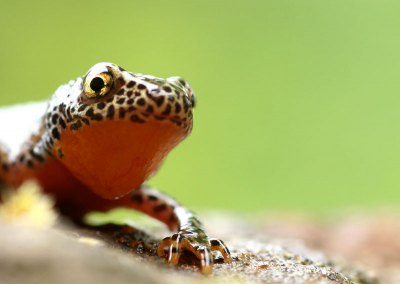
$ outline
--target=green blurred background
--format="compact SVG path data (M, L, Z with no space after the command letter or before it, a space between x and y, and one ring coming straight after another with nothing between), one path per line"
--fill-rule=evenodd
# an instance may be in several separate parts
M198 96L194 130L191 136L173 151L158 174L151 183L192 208L220 208L242 211L257 211L269 209L296 209L317 213L328 209L355 206L400 205L400 1L305 0L301 1L272 0L222 1L130 1L1 1L0 18L0 80L1 84L0 105L45 99L51 95L59 85L84 74L95 63L105 61L114 62L131 71L163 77L182 76L188 79Z

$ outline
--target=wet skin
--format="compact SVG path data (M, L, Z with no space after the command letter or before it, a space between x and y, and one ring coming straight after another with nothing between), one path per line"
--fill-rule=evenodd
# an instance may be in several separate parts
M158 247L158 255L162 256L166 254L168 262L177 264L182 250L190 250L200 259L202 272L208 273L212 272L213 259L211 251L216 250L221 252L226 263L231 261L229 250L221 240L208 238L199 219L189 210L171 198L146 185L146 180L156 173L167 154L191 133L193 124L193 114L196 98L194 93L187 81L179 77L163 79L152 76L129 72L112 63L99 63L92 67L87 74L62 86L57 90L48 103L36 103L15 107L0 108L0 115L21 122L21 130L37 116L37 122L27 134L26 129L19 131L17 126L5 129L0 128L0 180L10 186L17 187L27 180L32 179L38 181L44 190L57 198L57 205L62 212L74 218L80 218L86 213L93 210L106 210L117 207L128 207L145 213L165 223L175 234L162 240ZM17 132L25 132L27 139L12 139ZM37 110L42 108L44 112L39 115Z

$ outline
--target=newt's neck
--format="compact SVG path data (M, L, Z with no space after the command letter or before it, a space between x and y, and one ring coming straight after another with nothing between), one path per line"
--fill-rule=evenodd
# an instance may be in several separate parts
M119 121L108 121L96 123L81 128L75 131L67 129L61 133L60 140L55 143L53 151L54 156L66 166L71 173L94 192L104 198L112 199L123 196L138 187L154 173L156 172L165 156L187 136L181 128L169 123L162 123L155 121L148 121L144 123L136 123L129 121L123 120Z

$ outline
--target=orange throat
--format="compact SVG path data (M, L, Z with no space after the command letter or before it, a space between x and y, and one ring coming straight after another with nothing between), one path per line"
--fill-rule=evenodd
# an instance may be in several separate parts
M53 153L69 170L72 174L95 193L102 197L111 199L120 197L136 189L153 174L157 171L166 155L188 135L183 129L172 124L153 121L148 121L144 123L134 123L127 120L101 122L86 126L74 131L67 129L61 133L60 141L55 142Z

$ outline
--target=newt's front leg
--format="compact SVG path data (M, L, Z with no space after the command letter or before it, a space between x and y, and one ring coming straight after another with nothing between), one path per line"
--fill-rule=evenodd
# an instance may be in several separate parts
M129 195L130 200L130 204L124 203L124 205L147 214L163 222L172 230L178 232L169 237L164 238L160 243L157 251L159 256L164 255L164 249L169 247L168 254L168 262L177 265L182 250L189 250L195 254L201 261L201 268L203 273L212 273L213 258L211 252L217 250L222 253L225 262L230 262L231 258L229 250L221 240L208 237L203 228L202 224L196 215L168 196L146 186L147 185L143 185Z

